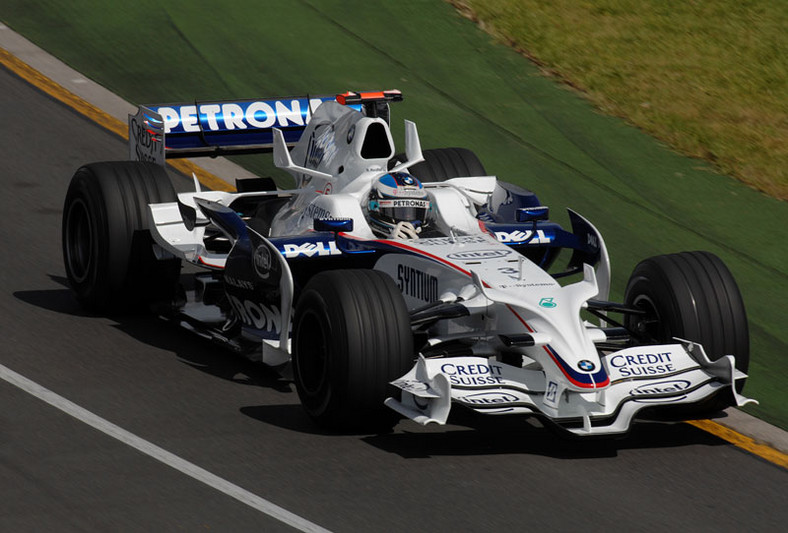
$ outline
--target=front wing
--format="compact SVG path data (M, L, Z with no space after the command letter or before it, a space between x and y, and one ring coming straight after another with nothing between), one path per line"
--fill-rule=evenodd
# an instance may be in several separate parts
M590 391L576 391L567 386L564 376L546 374L542 369L519 368L482 357L466 357L427 359L421 355L410 372L391 383L402 391L400 400L388 397L386 405L403 415L421 424L436 423L445 425L453 402L485 414L521 414L542 416L578 435L618 434L628 431L632 421L641 409L698 403L729 388L737 405L755 402L736 393L735 382L747 376L736 369L734 356L726 356L714 361L710 361L700 345L677 339L680 343L674 344L629 348L608 354L602 358L610 377L610 384Z

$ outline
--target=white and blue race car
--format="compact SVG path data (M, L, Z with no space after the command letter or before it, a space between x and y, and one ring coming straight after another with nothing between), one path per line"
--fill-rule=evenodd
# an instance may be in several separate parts
M415 123L405 121L405 154L396 155L389 125L390 103L403 99L398 90L315 97L143 106L129 120L131 161L94 163L81 167L72 179L64 205L63 247L66 272L79 301L90 310L113 313L148 308L237 352L292 374L303 407L320 426L337 429L390 427L402 415L422 424L446 423L453 404L486 414L534 416L579 436L625 433L635 418L681 419L712 414L724 407L751 402L740 394L749 360L747 319L737 284L721 260L708 252L687 252L647 258L635 267L621 303L609 302L610 264L603 238L590 222L570 209L571 232L548 219L548 211L532 192L490 176L472 151L456 148L422 150ZM280 190L271 178L238 179L237 192L203 191L195 177L195 192L176 194L164 168L166 158L272 151L275 165L295 177L294 189ZM566 265L558 265L560 251L568 249Z

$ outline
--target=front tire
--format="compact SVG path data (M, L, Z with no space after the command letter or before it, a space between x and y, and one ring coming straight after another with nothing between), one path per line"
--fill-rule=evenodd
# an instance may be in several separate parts
M94 312L126 312L140 309L151 302L173 298L180 271L180 260L173 258L160 260L154 255L153 242L148 226L147 206L151 203L175 202L176 198L174 189L164 169L156 164L129 161L95 163L82 166L73 176L65 200L62 228L62 245L66 274L78 300L84 308Z
M332 430L387 429L396 423L397 415L383 405L383 401L392 392L389 382L403 375L412 367L414 359L413 342L409 317L402 295L390 277L378 271L366 270L337 270L319 273L310 280L299 299L295 314L293 337L293 366L295 383L304 409L319 426Z
M708 252L683 252L647 258L636 266L627 285L625 299L626 305L644 310L645 315L630 315L627 319L627 327L643 337L645 342L670 343L676 337L701 344L712 361L726 355L734 355L737 369L746 373L749 365L749 337L746 313L740 292L732 275L720 258ZM717 401L706 410L718 410L731 404L731 397ZM737 380L736 388L740 393L745 380Z

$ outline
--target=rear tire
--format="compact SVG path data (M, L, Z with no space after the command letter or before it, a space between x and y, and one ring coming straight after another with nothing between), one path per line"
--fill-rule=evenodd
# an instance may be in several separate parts
M486 176L487 174L481 162L473 151L463 148L442 148L438 149L423 150L424 161L409 167L408 172L423 182L438 182L457 177L467 177ZM399 154L393 160L405 161L405 155Z
M77 298L84 308L94 312L127 312L141 309L152 302L174 298L180 270L180 260L176 258L158 260L154 254L153 241L148 228L147 206L151 203L174 202L177 196L164 168L154 164L129 161L95 163L83 166L73 176L65 200L62 228L62 245L66 274Z
M394 392L389 382L404 375L414 363L413 341L409 317L402 295L390 277L380 272L371 270L336 270L319 273L310 280L299 299L295 314L293 336L293 366L295 383L304 409L319 426L333 430L389 430L398 420L397 414L385 407L382 401Z
M746 373L749 365L749 337L746 313L740 292L732 275L720 258L708 252L684 252L647 258L636 266L627 285L625 299L626 305L646 310L646 315L630 315L627 320L627 327L643 336L647 340L659 343L670 343L676 337L701 344L712 361L726 355L734 355L737 369ZM702 407L706 411L716 411L731 405L732 399L729 394L721 394ZM736 389L741 392L745 380L737 380Z

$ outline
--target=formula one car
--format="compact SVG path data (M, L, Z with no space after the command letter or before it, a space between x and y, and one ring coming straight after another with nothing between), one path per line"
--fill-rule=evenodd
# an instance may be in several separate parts
M570 209L571 232L552 221L534 193L489 175L472 151L453 147L422 151L415 123L405 121L405 152L396 156L389 125L390 103L403 99L399 90L331 96L145 106L129 118L131 161L86 164L75 173L66 196L63 223L63 249L66 272L79 301L90 310L114 313L148 307L219 344L292 374L303 407L318 424L330 428L390 427L402 415L422 424L446 423L452 404L486 414L534 416L579 436L625 433L635 418L675 419L703 415L750 401L740 394L749 360L747 319L737 284L721 260L708 252L686 252L649 258L635 266L622 303L609 302L610 266L605 241L591 223ZM295 177L295 188L283 190L270 178L238 179L237 192L203 191L195 177L195 191L176 194L164 168L166 158L273 151L274 164ZM558 265L560 250L569 250L567 265Z

